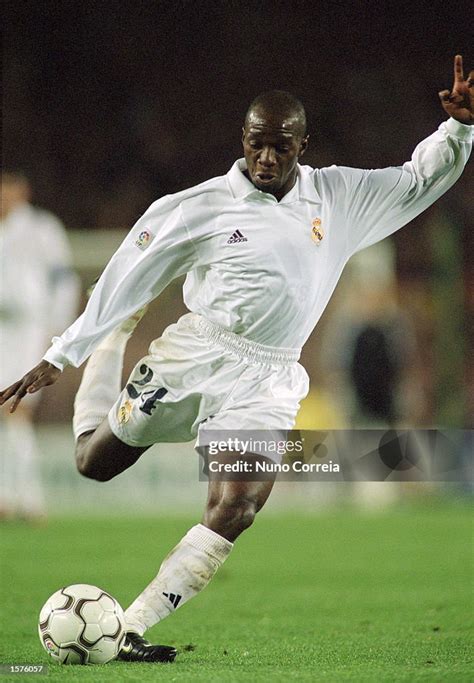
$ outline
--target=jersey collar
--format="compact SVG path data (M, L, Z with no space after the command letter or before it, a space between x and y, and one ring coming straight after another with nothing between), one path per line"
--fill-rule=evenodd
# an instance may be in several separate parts
M302 166L297 164L298 176L295 186L283 198L280 203L292 203L298 201L305 201L313 203L322 203L313 181L313 169L308 166ZM226 175L227 180L232 196L239 201L252 195L259 196L265 193L257 189L243 173L247 167L244 157L236 161Z

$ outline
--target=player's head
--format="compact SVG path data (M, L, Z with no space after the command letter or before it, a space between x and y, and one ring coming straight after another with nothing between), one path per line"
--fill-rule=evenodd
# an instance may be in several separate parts
M2 171L1 176L1 214L3 218L19 205L29 201L31 192L29 181L21 172L11 171Z
M249 178L258 189L273 194L279 199L290 190L296 179L296 167L298 160L306 149L308 142L306 131L306 117L305 110L301 102L291 94L281 90L271 90L260 95L251 103L246 115L242 140Z

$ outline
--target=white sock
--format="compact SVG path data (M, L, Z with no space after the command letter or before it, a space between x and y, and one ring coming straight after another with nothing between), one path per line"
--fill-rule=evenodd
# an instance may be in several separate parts
M128 628L142 635L146 630L166 617L202 590L207 585L229 554L233 546L231 542L199 523L189 530L180 542L163 561L158 574L147 587L125 611L125 615Z
M76 439L85 432L95 430L108 414L111 408L120 394L123 363L125 348L131 333L118 328L103 340L90 357L85 368L79 388L75 398L74 406L73 431Z

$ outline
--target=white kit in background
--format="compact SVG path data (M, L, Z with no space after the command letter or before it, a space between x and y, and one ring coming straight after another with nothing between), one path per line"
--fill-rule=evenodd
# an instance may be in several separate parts
M74 318L77 310L79 291L78 280L72 269L72 259L64 227L60 221L51 214L22 202L11 210L0 223L0 383L3 388L17 380L37 363L51 334L57 333ZM32 517L44 515L44 503L38 467L36 439L30 414L39 396L26 396L25 411L1 419L2 438L0 511L5 514L18 514Z

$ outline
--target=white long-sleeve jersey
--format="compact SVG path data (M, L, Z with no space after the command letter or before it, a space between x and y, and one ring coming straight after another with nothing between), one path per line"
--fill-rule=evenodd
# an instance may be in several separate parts
M111 330L160 293L176 277L186 273L184 300L189 310L251 340L276 347L300 349L321 317L345 265L352 254L386 237L413 219L449 189L459 177L471 151L473 128L450 119L416 147L411 160L398 167L370 170L333 166L321 169L298 165L298 178L294 187L279 202L271 194L260 191L244 176L245 160L237 160L228 173L181 192L166 196L153 203L132 229L106 267L82 315L59 337L55 337L44 358L62 370L68 364L79 366Z

